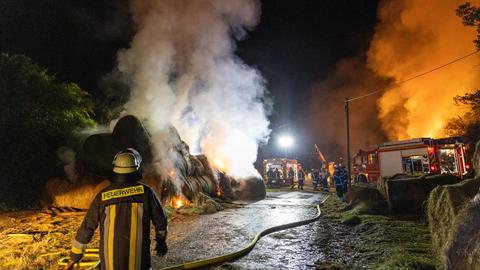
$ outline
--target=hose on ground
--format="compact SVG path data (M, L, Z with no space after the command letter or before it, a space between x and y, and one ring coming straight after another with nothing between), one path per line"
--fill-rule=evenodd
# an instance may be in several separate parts
M245 247L237 251L214 257L184 263L163 268L159 270L171 270L190 269L194 269L213 265L217 265L221 263L237 259L249 253L254 248L256 244L263 236L283 230L305 225L315 222L320 218L322 213L320 207L328 198L328 195L320 204L316 206L317 210L317 214L315 217L301 221L284 224L268 228L258 233L252 241ZM98 260L94 262L80 262L78 266L84 267L88 267L87 270L92 270L97 269L100 263ZM90 254L90 258L99 258L98 249L90 249L90 253L85 253ZM68 266L68 257L65 257L59 260L59 265Z
M185 263L163 268L161 270L193 269L198 268L214 265L233 260L241 257L249 253L253 249L260 238L271 233L276 232L287 229L305 225L316 221L320 218L322 213L320 207L328 198L328 195L317 207L317 215L313 218L296 222L284 224L268 228L258 233L252 241L245 247L237 251L230 253L214 257Z

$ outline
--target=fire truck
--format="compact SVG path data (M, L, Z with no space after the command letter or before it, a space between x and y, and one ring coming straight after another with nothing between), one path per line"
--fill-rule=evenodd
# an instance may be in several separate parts
M295 159L287 159L283 158L281 159L267 159L263 161L263 173L262 175L266 184L268 181L267 173L270 168L274 171L277 169L279 172L279 177L273 178L271 185L274 186L290 186L290 180L288 177L288 171L292 168L294 172L294 178L296 179L297 172L301 166L299 162Z
M421 138L391 142L386 142L368 150L359 150L357 154L353 157L353 170L355 179L359 179L359 175L363 174L369 182L375 182L380 177L390 177L396 174L405 174L414 176L430 174L452 174L464 178L471 170L471 164L466 160L467 152L467 146L462 137L450 137L441 139Z

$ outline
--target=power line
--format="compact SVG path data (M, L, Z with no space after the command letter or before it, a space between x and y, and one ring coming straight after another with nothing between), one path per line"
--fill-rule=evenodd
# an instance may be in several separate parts
M367 97L384 91L395 87L399 85L415 79L421 77L450 65L460 61L473 55L478 53L480 51L478 50L475 51L468 54L453 60L445 64L436 67L432 69L409 78L392 85L376 90L360 96L354 98L350 98L346 101L348 102L353 101Z

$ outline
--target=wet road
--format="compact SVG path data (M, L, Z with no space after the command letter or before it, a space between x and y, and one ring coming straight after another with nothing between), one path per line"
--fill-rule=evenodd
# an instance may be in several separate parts
M214 214L188 217L183 217L173 222L169 228L169 251L167 255L160 259L154 256L152 260L154 269L183 262L216 256L237 250L246 245L254 238L255 234L268 227L293 222L310 218L316 215L315 205L324 199L325 194L319 193L295 192L273 192L267 194L267 198L252 204L247 204L240 208L228 209ZM265 236L257 244L254 250L244 257L222 266L231 269L314 269L314 263L322 256L321 252L317 247L316 239L320 229L319 221L303 226L282 231Z

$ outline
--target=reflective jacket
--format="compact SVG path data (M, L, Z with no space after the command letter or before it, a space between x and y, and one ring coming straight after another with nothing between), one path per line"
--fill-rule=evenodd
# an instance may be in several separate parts
M97 194L80 227L73 242L72 252L81 254L90 241L99 223L100 225L100 257L102 270L120 270L124 269L137 270L150 269L151 265L150 250L150 221L153 221L158 242L166 239L167 219L159 200L150 187L137 182L130 183L113 183Z

